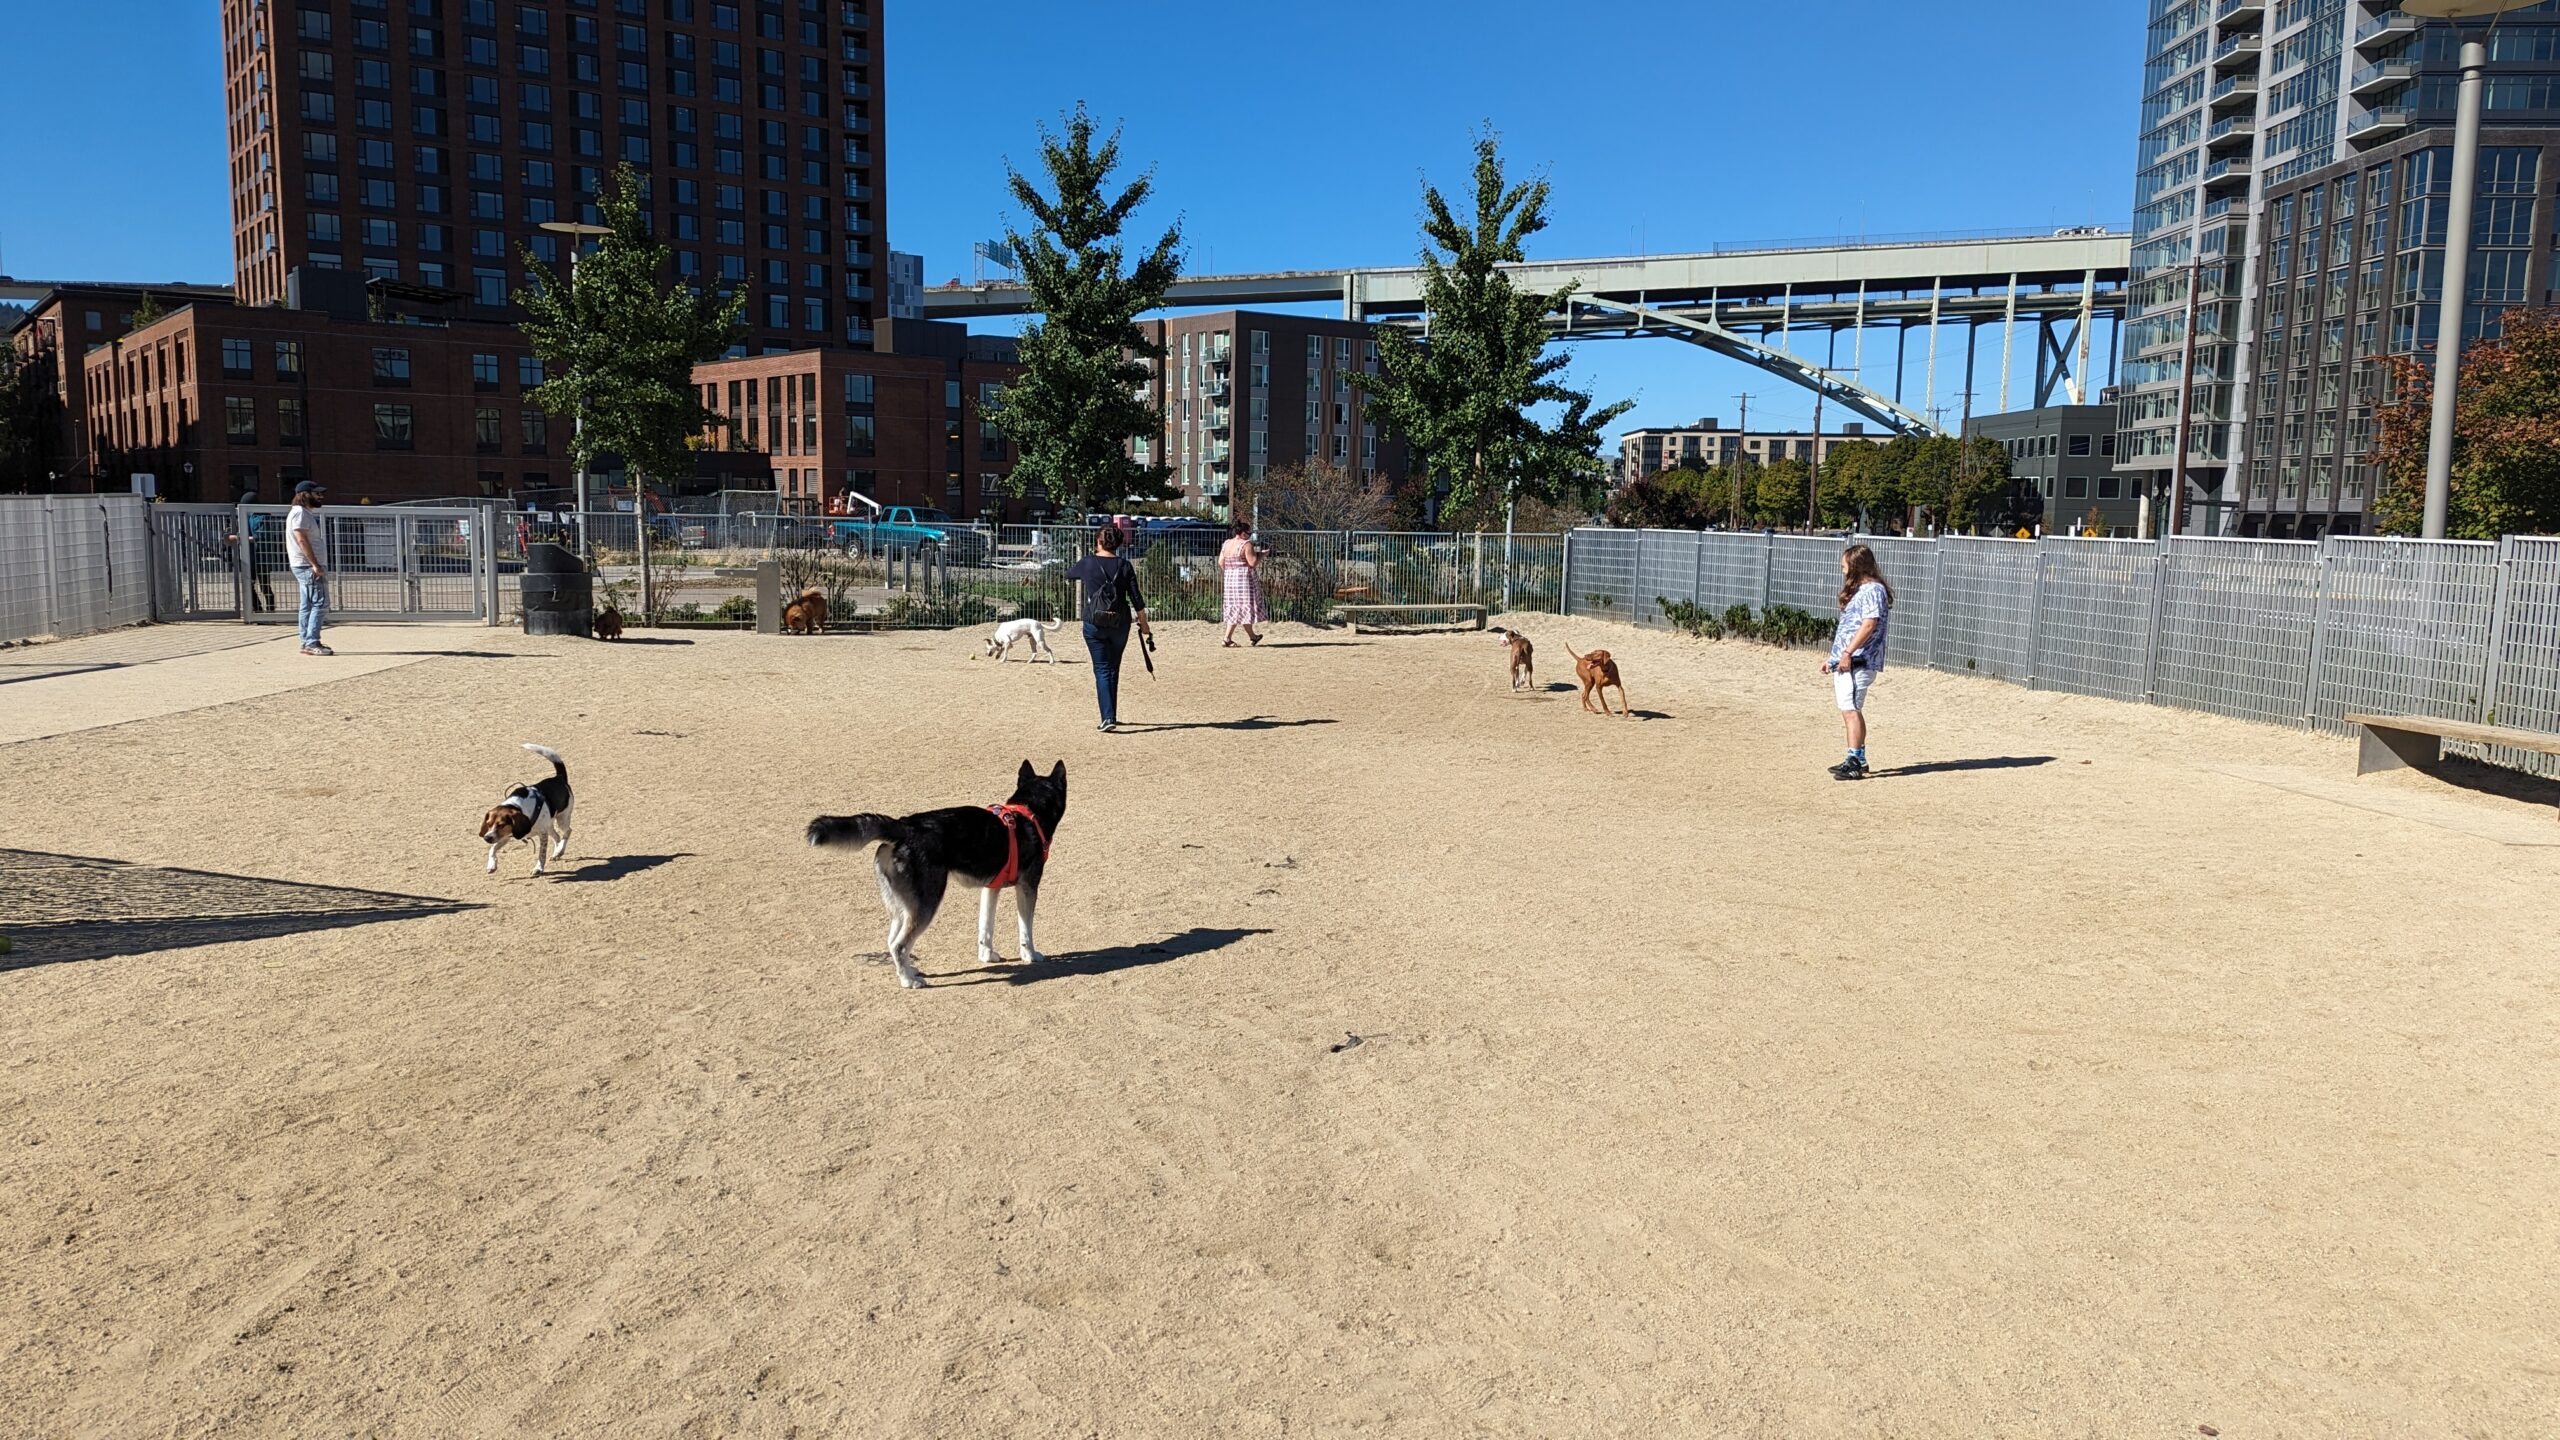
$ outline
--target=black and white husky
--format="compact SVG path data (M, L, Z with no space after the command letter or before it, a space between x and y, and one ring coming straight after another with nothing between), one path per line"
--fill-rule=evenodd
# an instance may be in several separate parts
M938 912L950 880L979 889L978 963L995 964L994 927L998 891L1015 887L1022 964L1039 964L1033 933L1037 897L1049 848L1065 810L1068 784L1062 760L1045 776L1023 761L1011 800L1002 806L945 808L897 818L876 814L817 817L805 831L810 846L881 846L874 855L881 893L889 918L888 951L902 987L921 988L925 982L914 966L913 946Z
M522 747L551 762L555 773L529 785L516 785L499 804L486 812L479 836L488 846L487 873L496 873L499 853L510 841L526 841L535 849L535 875L545 874L547 861L562 856L571 835L573 797L565 762L557 752L540 744L527 743Z

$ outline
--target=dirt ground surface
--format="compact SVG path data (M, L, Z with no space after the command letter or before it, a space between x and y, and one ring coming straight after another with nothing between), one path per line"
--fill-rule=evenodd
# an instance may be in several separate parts
M1840 731L1815 657L1530 616L1545 691L1510 694L1491 638L1282 631L1261 649L1219 650L1209 626L1167 627L1157 677L1129 676L1126 734L1097 735L1083 647L1062 631L1059 667L971 662L972 634L650 636L621 646L454 630L398 668L0 747L0 929L18 942L0 970L0 1414L27 1436L1053 1436L1506 1435L2533 1436L2560 1426L2559 858L2551 809L2406 774L2350 782L2396 814L2267 781L2347 782L2346 742L1901 668L1873 692L1875 780L1833 783ZM965 896L924 938L924 991L894 985L868 862L800 843L811 814L1001 801L1022 758L1067 761L1071 793L1039 919L1047 966L977 968ZM550 879L516 848L486 877L475 823L506 785L541 772L524 740L562 749L578 788L576 842ZM1566 642L1616 651L1640 718L1600 719L1563 691ZM0 687L11 708L73 675ZM184 662L264 664L252 646Z

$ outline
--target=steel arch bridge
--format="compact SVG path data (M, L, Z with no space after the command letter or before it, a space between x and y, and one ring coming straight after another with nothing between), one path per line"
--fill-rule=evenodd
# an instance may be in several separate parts
M1958 384L1942 393L1970 401L1980 331L1999 327L2001 360L1997 410L2010 407L2016 332L2023 324L2035 334L2031 404L2049 405L2058 393L2079 404L2092 393L2098 321L2120 325L2126 310L2130 236L2100 226L2055 232L1818 241L1667 255L1528 262L1504 267L1521 289L1549 294L1570 284L1577 293L1547 321L1556 338L1576 341L1652 337L1678 339L1753 366L1897 433L1942 434L1938 357L1950 326L1960 329L1965 360ZM1224 308L1266 304L1339 303L1342 317L1429 331L1422 303L1423 269L1416 266L1189 277L1172 287L1167 308ZM1025 288L1008 283L930 287L924 292L927 318L963 320L1028 313ZM1867 384L1866 346L1879 331L1895 348L1891 385ZM1915 330L1925 351L1920 394L1910 395L1908 358ZM1819 360L1797 351L1798 332L1825 343ZM2103 346L2110 384L2118 346Z

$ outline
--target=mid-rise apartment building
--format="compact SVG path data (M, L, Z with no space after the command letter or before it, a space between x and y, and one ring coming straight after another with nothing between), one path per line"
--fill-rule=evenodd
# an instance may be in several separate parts
M1011 523L1047 514L1045 497L1010 498L1005 490L1018 454L990 419L1003 391L1020 373L1011 337L969 335L959 324L884 319L875 351L818 349L712 362L694 370L702 403L724 419L705 439L719 453L756 452L768 460L783 510L806 513L839 510L850 491L879 503L938 507L955 517Z
M228 287L175 284L155 286L103 284L63 284L35 296L6 332L6 338L47 394L43 433L29 462L30 476L51 490L122 489L129 483L129 475L112 469L109 458L93 451L88 423L87 356L92 348L120 339L134 328L137 317L198 301L229 299Z
M1706 417L1689 426L1640 428L1624 432L1620 441L1620 461L1615 471L1621 484L1668 470L1714 468L1744 462L1762 465L1789 459L1817 462L1842 445L1879 443L1891 437L1866 432L1862 422L1848 422L1837 433L1826 431L1818 436L1805 432L1770 430L1748 432L1738 427L1724 427L1718 417Z
M595 198L616 165L628 162L649 176L652 220L673 248L678 277L707 286L750 285L747 351L870 345L877 313L874 257L886 235L877 0L222 0L237 294L248 305L292 303L297 270L342 270L378 280L457 292L480 319L513 318L510 293L526 282L526 251L563 271L566 239L545 223L598 221Z
M1373 417L1352 376L1377 373L1375 327L1360 322L1264 312L1228 311L1139 322L1149 339L1165 348L1149 383L1149 397L1165 414L1161 442L1138 441L1135 458L1166 462L1186 500L1222 511L1237 477L1252 480L1314 460L1391 489L1409 478L1408 447Z
M2188 489L2181 528L2236 533L2298 533L2361 529L2374 482L2368 454L2384 356L2432 349L2458 44L2451 22L2420 20L2381 0L2151 0L2137 172L2129 313L2123 339L2117 466L2136 484L2166 497L2184 416ZM2504 18L2493 34L2486 103L2487 146L2473 264L2474 334L2495 332L2494 311L2513 303L2548 303L2550 248L2527 237L2549 232L2554 175L2542 145L2560 123L2560 2L2547 1Z

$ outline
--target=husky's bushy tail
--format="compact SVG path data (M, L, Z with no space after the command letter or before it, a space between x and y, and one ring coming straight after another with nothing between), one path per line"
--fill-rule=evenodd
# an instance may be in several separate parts
M880 814L858 814L849 816L820 816L811 821L806 832L807 844L818 847L860 847L886 841L894 842L904 838L907 830L901 821Z
M548 746L527 742L521 747L537 755L553 764L556 777L566 780L568 774L565 762L557 752Z

